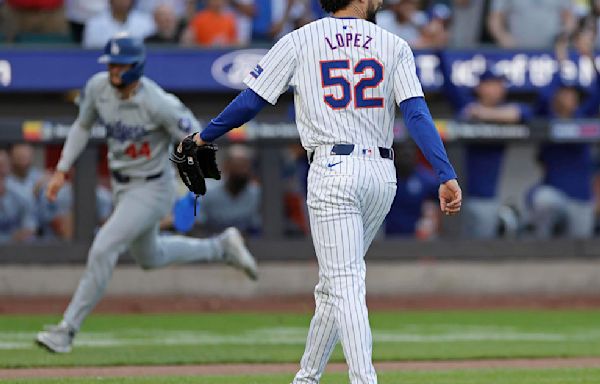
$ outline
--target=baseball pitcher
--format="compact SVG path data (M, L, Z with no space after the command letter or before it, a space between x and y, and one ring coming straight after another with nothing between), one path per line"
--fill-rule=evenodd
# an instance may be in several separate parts
M319 281L315 290L316 310L310 326L305 352L293 383L318 383L335 344L341 341L352 384L377 384L377 378L372 362L372 341L365 296L365 254L389 210L396 191L396 182L392 146L396 103L400 106L406 126L436 172L440 184L439 191L440 209L447 214L459 213L461 205L461 190L429 111L416 72L413 54L406 41L374 25L375 14L382 4L382 0L321 0L322 8L333 16L316 21L288 34L278 41L245 80L249 88L242 93L194 139L200 147L215 140L219 136L253 118L266 103L275 104L282 93L293 87L298 128L302 144L307 151L310 164L307 198L313 241L319 265Z

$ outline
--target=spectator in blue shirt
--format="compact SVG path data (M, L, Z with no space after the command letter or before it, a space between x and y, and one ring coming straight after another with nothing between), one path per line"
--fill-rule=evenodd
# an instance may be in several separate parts
M394 145L395 163L397 178L397 191L389 213L388 214L385 221L385 235L392 236L414 237L417 231L418 226L423 217L424 204L429 201L435 202L438 197L438 193L439 183L434 173L422 165L417 164L417 151L415 145L411 142L408 142Z
M535 235L540 238L548 238L560 233L577 238L586 238L592 236L594 223L592 192L593 162L590 143L551 143L542 145L539 152L538 159L543 168L543 177L539 184L532 188L527 195L526 200ZM538 111L538 115L552 119L572 119L597 117L600 104L600 84L597 73L591 86L583 89L576 82L565 80L558 71L549 87L542 90ZM566 53L557 52L557 56L561 62L566 58Z
M11 146L10 153L11 173L8 177L9 180L21 189L28 199L33 199L34 189L42 182L43 174L42 170L34 166L34 148L29 144L23 143L19 143Z
M498 212L500 205L497 194L498 185L505 148L504 144L489 144L476 143L465 146L465 167L467 179L466 188L466 197L463 212L463 232L467 237L483 239L493 238L497 235L499 226ZM500 74L491 70L487 70L479 76L479 83L472 94L463 88L459 88L447 82L446 88L449 98L458 114L458 119L469 123L509 124L526 123L531 117L532 113L530 108L524 104L507 102L507 95L508 91L505 77Z
M5 150L0 150L0 243L13 242L21 242L33 240L37 226L33 201L28 195L24 193L22 188L8 178L10 163L8 155Z

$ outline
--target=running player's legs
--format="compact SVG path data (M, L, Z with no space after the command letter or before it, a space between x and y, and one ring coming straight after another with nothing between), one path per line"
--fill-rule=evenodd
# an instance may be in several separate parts
M107 285L110 279L119 254L123 252L131 242L154 225L160 217L160 211L157 215L155 203L138 188L120 192L115 209L110 217L97 234L89 251L87 265L78 287L64 315L64 319L68 325L76 329L80 328L81 324L104 294Z
M196 261L214 261L223 259L223 247L217 236L209 239L199 239L182 236L172 235L165 235L159 236L159 225L157 224L147 230L132 242L129 248L132 256L143 269L151 269L163 267L172 264L178 264Z

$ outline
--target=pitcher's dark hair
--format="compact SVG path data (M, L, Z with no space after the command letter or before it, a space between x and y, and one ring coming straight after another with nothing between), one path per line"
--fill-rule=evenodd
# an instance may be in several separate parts
M338 11L347 7L352 1L353 0L320 0L321 6L323 10L329 13L334 13Z

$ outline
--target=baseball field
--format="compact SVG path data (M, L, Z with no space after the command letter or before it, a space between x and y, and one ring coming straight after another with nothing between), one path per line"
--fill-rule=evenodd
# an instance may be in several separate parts
M44 315L0 315L0 378L3 382L30 383L209 383L224 384L251 383L290 383L302 353L311 313L258 312L254 313L153 314L97 314L90 317L77 339L72 353L67 355L52 355L35 347L32 340L43 325L57 322L59 317ZM436 384L475 383L531 384L544 383L600 383L600 310L591 309L581 310L509 310L394 311L374 311L370 314L374 341L374 358L378 365L380 383ZM342 351L339 345L332 357L332 363L321 382L327 384L348 383Z

